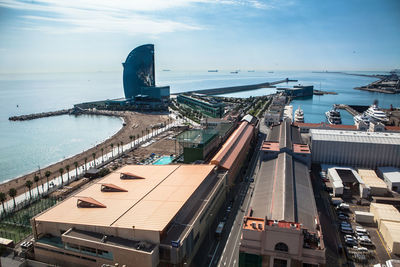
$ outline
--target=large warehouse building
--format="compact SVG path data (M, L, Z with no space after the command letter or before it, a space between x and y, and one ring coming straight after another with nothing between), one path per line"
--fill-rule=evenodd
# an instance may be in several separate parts
M208 228L225 199L226 178L224 173L216 173L214 165L128 165L109 175L70 197L54 207L35 217L31 221L33 229L35 258L40 261L61 266L99 266L103 264L124 266L153 266L177 264L190 264L203 239L208 233Z
M311 137L312 162L322 164L336 164L359 167L375 168L381 166L391 166L400 167L400 137L400 133L367 132L353 131L322 130L315 129L310 129Z
M254 136L257 131L258 120L252 116L246 116L242 120L239 126L231 135L222 146L215 156L211 159L210 164L218 165L219 169L227 171L227 177L229 186L234 185L236 179L241 169L250 149L251 143L254 139Z
M298 128L290 125L289 121L285 120L280 126L275 126L270 135L270 140L265 141L261 150L262 155L259 170L257 174L255 189L243 227L239 251L239 266L325 266L325 248L308 168L306 161L301 160L297 145L303 145L301 153L310 154L307 145L301 144L301 138Z

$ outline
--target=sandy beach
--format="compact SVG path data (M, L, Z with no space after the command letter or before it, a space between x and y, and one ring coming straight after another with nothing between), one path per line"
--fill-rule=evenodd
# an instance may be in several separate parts
M95 114L111 116L115 116L123 118L125 125L116 133L114 135L95 147L56 163L41 169L40 172L41 174L39 184L46 183L46 178L44 174L48 171L52 172L49 181L60 175L59 171L60 167L64 169L64 180L67 172L65 167L69 165L71 171L75 170L74 162L78 162L78 166L85 165L85 158L87 158L87 163L93 160L92 153L96 153L96 158L101 157L102 154L101 149L103 148L104 155L111 151L111 144L114 144L114 150L122 141L124 145L131 142L130 136L137 138L137 136L147 135L146 130L147 129L151 130L152 126L165 122L170 118L167 114L142 113L127 111L97 111ZM4 192L7 196L7 200L11 199L8 195L9 189L13 188L17 189L17 195L23 194L28 191L25 184L28 179L34 182L34 176L39 175L37 170L33 172L0 184L0 192ZM36 187L36 183L34 183L32 188Z

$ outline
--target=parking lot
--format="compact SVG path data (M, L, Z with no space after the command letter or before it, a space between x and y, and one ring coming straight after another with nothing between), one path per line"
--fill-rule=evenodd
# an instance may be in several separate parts
M369 201L363 201L363 205L360 205L360 198L356 195L347 195L342 198L343 204L336 203L336 200L332 201L332 194L330 194L330 213L332 221L336 221L337 228L342 246L344 255L345 254L350 265L354 264L354 266L372 266L378 263L384 263L388 260L393 259L400 259L400 257L391 253L387 247L378 229L376 224L361 224L356 222L354 212L357 211L362 211L369 212ZM327 183L326 174L323 172L319 174L320 183ZM326 186L323 187L329 191Z

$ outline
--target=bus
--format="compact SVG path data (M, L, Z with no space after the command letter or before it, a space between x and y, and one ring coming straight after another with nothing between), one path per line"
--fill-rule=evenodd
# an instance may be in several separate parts
M215 233L216 240L217 238L219 241L220 237L221 239L222 233L224 229L225 222L220 222L217 227Z

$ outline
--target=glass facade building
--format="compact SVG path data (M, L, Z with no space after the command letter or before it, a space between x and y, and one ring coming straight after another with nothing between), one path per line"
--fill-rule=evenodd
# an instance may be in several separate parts
M123 82L125 98L125 101L111 104L123 105L127 102L132 107L136 109L141 109L164 110L168 109L170 93L170 87L168 86L159 87L155 86L155 75L154 52L154 44L147 44L138 47L132 50L123 64L124 69L123 74Z
M123 74L123 82L125 98L130 100L136 96L141 94L141 87L150 87L155 86L155 79L154 56L154 44L147 44L138 47L132 50L129 54L126 60L123 64L124 69Z

